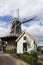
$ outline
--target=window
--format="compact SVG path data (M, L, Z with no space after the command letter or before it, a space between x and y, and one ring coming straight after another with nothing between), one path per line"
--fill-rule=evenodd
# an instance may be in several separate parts
M24 40L28 39L26 38L28 37L24 36Z

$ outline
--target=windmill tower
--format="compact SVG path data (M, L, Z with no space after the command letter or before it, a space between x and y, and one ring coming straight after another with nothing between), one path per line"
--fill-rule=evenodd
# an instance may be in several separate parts
M19 36L21 33L21 25L17 25L19 26L16 25L20 23L19 16L19 9L17 9L17 17L12 21L12 25L10 35L15 36Z
M27 23L28 22L34 19L36 17L31 17L30 19L28 18L24 20L21 22L20 21L19 13L19 9L17 9L17 17L12 21L12 25L10 35L13 36L17 37L16 36L18 37L21 33L21 24Z

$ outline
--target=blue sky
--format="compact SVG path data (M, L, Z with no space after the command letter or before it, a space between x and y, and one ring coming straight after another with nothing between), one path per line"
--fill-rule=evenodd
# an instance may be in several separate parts
M0 21L6 22L4 21L9 22L14 18L11 16L6 15L8 16L0 16Z
M27 18L30 17L28 18L37 17L31 21L30 22L23 25L22 23L21 27L22 25L22 30L24 30L28 31L28 32L36 37L39 43L39 39L40 41L43 39L43 0L0 0L0 36L4 36L9 35L9 34L11 30L11 22L16 16L17 18L17 8L19 8L19 17L23 19L23 18ZM43 42L43 41L41 42L42 44ZM40 39L39 38L40 36Z

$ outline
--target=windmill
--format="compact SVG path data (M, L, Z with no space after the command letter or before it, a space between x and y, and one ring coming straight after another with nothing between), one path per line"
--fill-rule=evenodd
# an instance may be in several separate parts
M21 24L23 24L29 22L35 18L36 17L33 17L29 19L29 17L27 20L27 18L23 20L20 20L19 13L19 9L17 9L17 16L11 23L11 31L9 35L7 36L1 37L1 39L4 43L5 45L7 41L8 47L7 51L8 50L10 49L8 48L13 49L17 47L17 46L15 41L22 32L21 28Z
M35 18L36 17L33 17L29 19L30 18L26 19L25 17L25 19L21 21L19 15L19 9L17 9L17 18L15 18L12 22L11 30L10 35L15 36L19 36L22 32L21 28L21 24L23 24L29 22Z

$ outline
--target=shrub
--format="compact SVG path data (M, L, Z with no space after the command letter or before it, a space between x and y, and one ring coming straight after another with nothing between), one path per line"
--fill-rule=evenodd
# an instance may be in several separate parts
M17 54L18 58L20 58L20 54Z
M12 49L10 50L6 50L5 54L6 53L12 54L16 53L16 49Z
M22 53L24 54L27 55L31 55L27 52Z
M28 63L30 63L32 65L37 65L37 58L31 55L21 54L20 53L19 58L27 62Z
M17 50L17 49L15 47L14 52L15 54Z
M33 51L32 50L30 55L38 59L37 52Z
M29 60L28 56L24 54L20 54L20 59L25 60L23 61L29 62Z
M37 49L37 51L41 51L41 46L38 46Z

